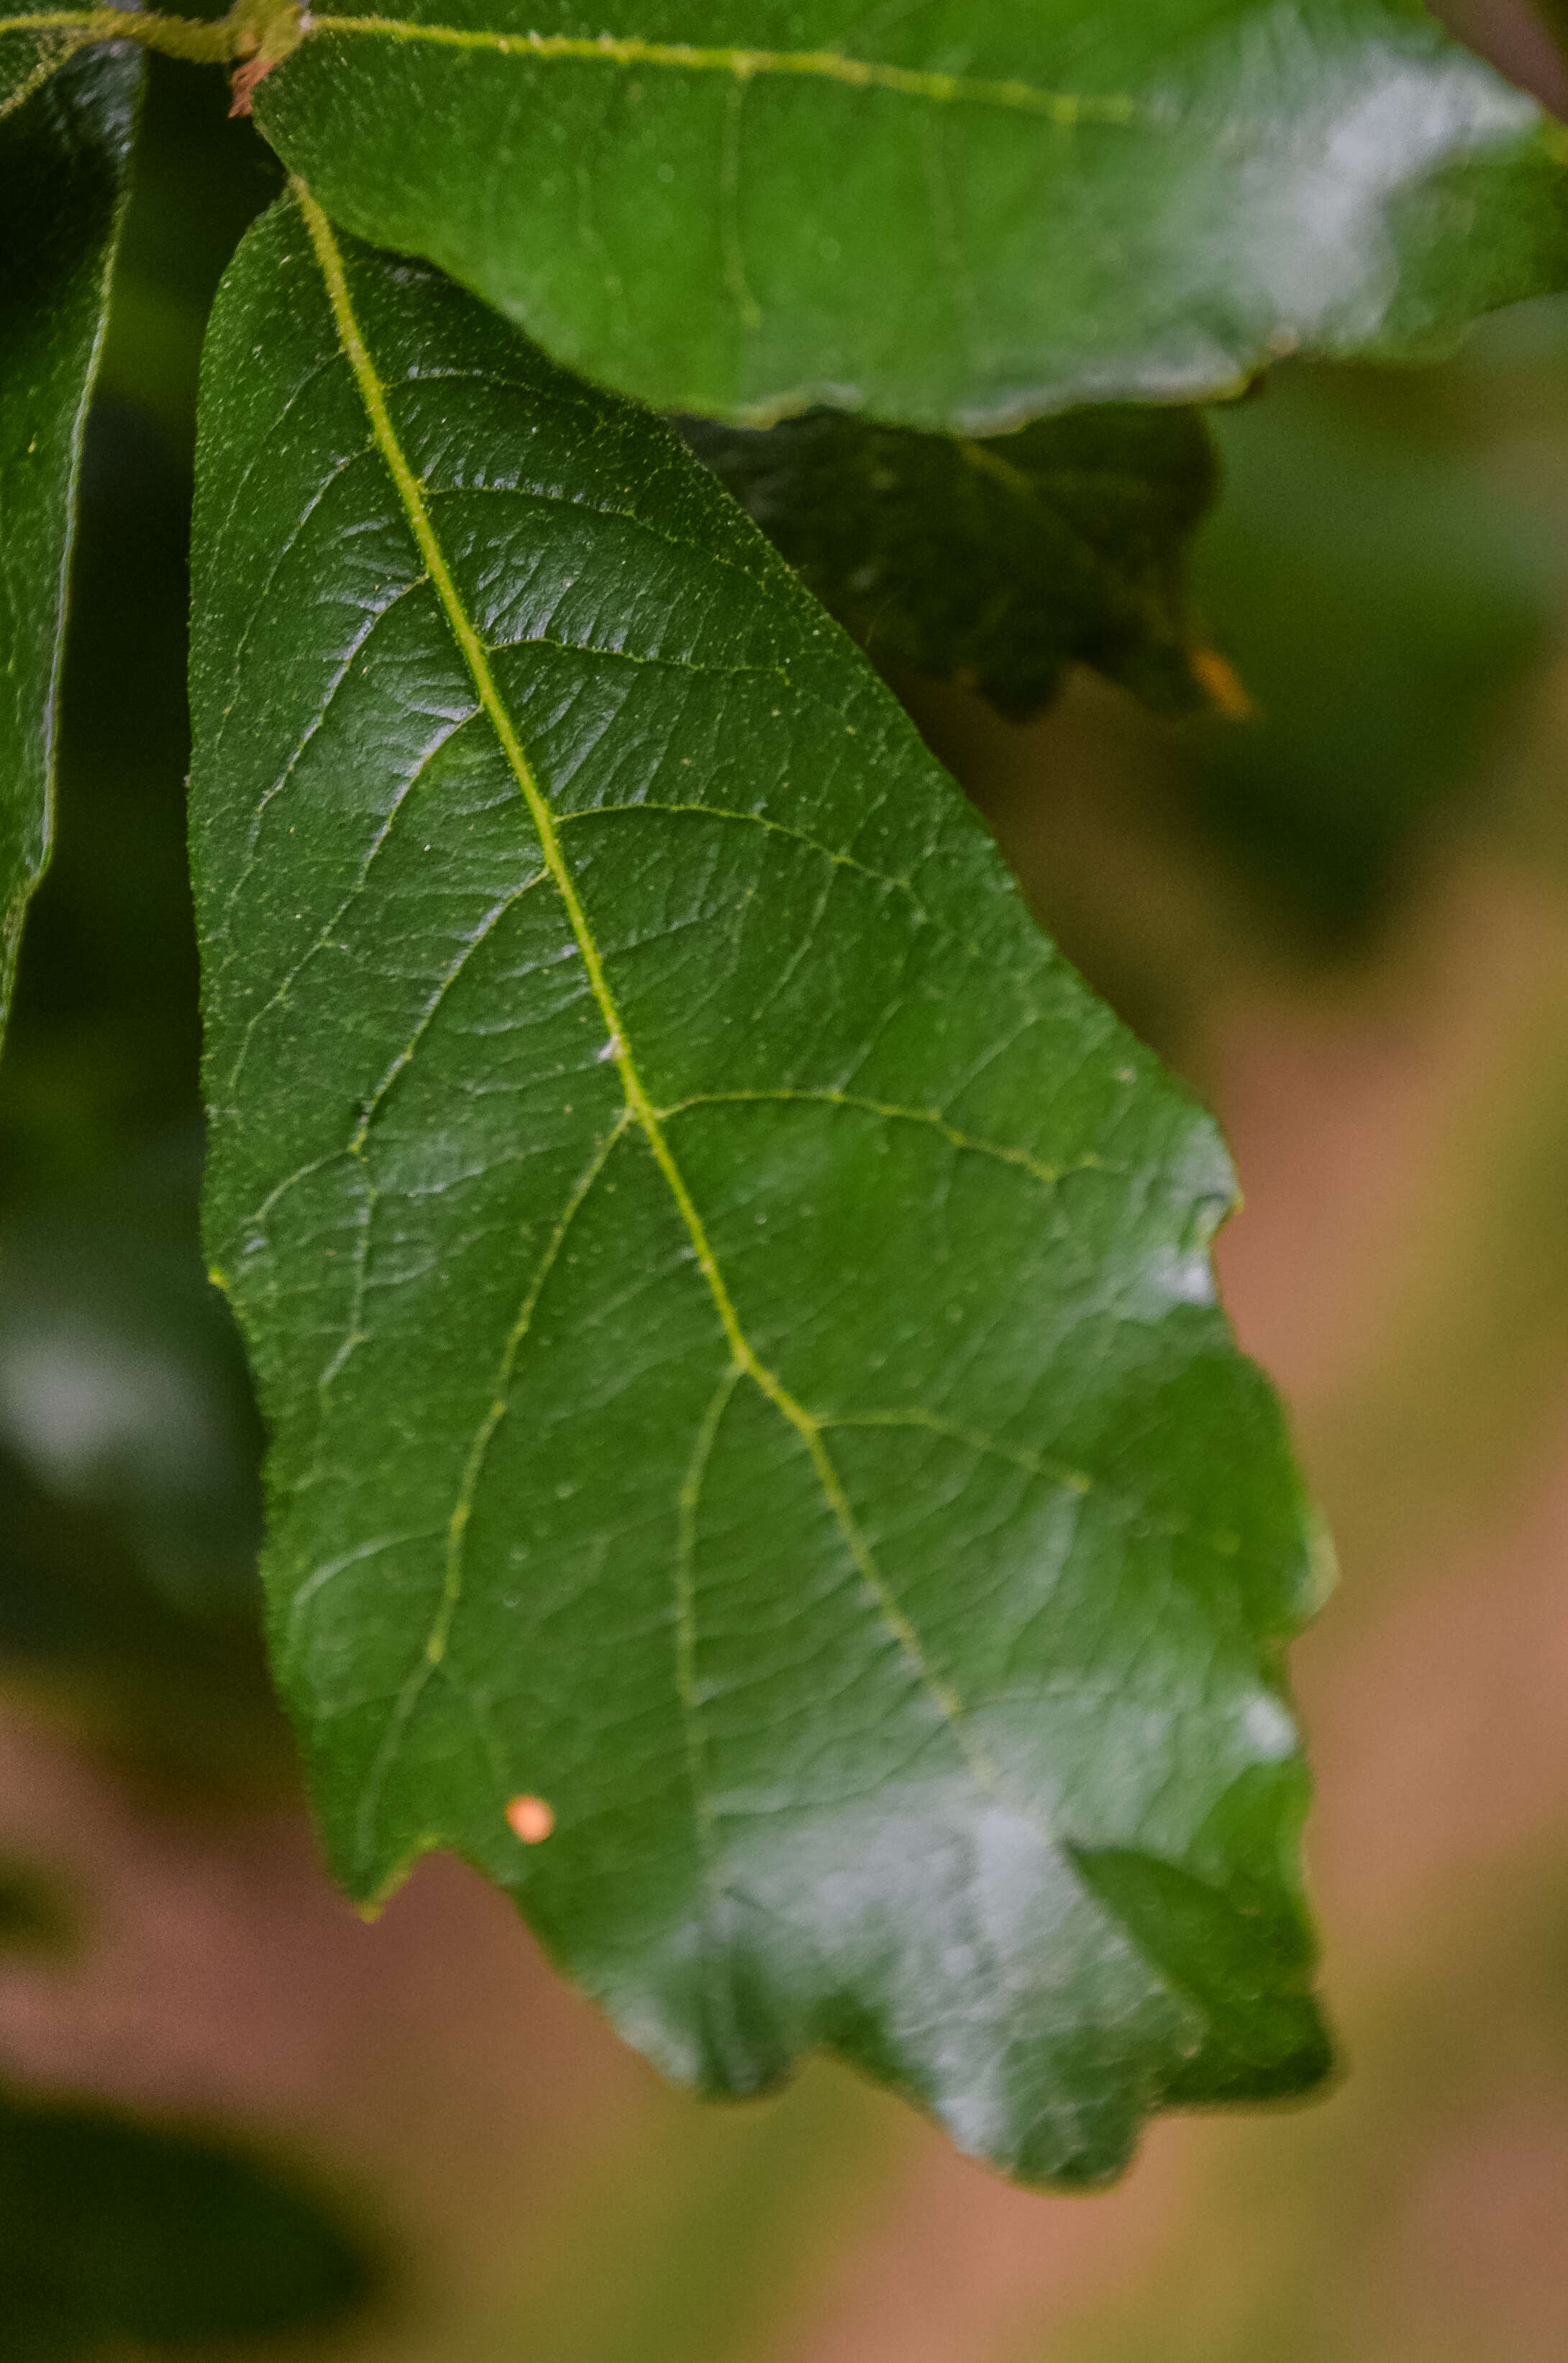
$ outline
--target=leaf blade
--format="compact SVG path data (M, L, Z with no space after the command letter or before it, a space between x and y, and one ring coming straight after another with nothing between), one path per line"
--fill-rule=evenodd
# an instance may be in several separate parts
M247 241L214 316L198 480L194 844L208 1022L209 1241L249 1337L272 1427L273 1642L339 1876L373 1900L429 1845L451 1844L517 1895L544 1939L640 2047L688 2082L754 2091L826 2041L919 2097L966 2145L1033 2179L1098 2180L1122 2163L1139 2118L1203 2056L1202 2011L1075 1869L1072 1847L1123 1843L1175 1862L1225 1920L1267 1932L1257 1973L1282 2013L1266 2073L1300 2086L1323 2070L1298 1890L1281 1858L1304 1796L1276 1658L1313 1592L1313 1540L1271 1397L1214 1308L1205 1251L1230 1184L1213 1130L1037 937L986 838L859 659L667 429L572 381L432 273L338 240L301 193ZM1129 1786L1100 1747L1152 1721L1166 1732ZM1162 1603L1157 1667L1101 1632L1118 1603L1135 1628ZM555 1835L526 1847L506 1816L516 1796L545 1800Z
M0 38L0 1037L4 1031L26 907L46 868L50 850L56 712L83 432L107 314L108 283L127 193L128 154L141 72L137 58L115 48L83 56L57 36L28 43L20 32Z
M1568 239L1560 130L1408 0L1308 0L1306 6L1137 0L1091 11L1062 0L927 1L851 43L830 0L740 0L717 10L557 7L546 30L498 0L420 0L400 12L314 15L298 48L257 92L257 120L339 221L360 236L436 261L575 368L661 406L759 423L819 404L937 431L991 432L1055 410L1108 399L1193 401L1232 393L1280 351L1390 357L1451 343L1477 312L1565 283Z
M83 45L88 37L83 26L59 25L48 0L22 0L17 11L0 20L0 125L21 108Z

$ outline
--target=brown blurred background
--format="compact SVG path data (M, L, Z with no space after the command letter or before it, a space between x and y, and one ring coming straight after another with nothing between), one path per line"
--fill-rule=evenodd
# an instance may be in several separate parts
M994 821L1042 917L1090 977L1221 1113L1248 1202L1221 1243L1222 1281L1241 1338L1281 1384L1343 1563L1341 1587L1294 1661L1319 1781L1308 1847L1346 2080L1311 2109L1163 2124L1116 2195L1068 2202L1017 2193L962 2160L897 2104L820 2063L774 2103L706 2109L664 2088L544 1967L506 1903L450 1862L428 1862L374 1927L361 1924L326 1884L254 1647L255 1425L234 1347L196 1259L194 956L182 866L180 629L193 362L203 305L230 240L270 186L261 146L196 74L159 66L96 423L68 682L61 857L38 909L0 1099L0 1481L20 1510L0 1546L0 2071L33 2093L91 2095L191 2133L216 2129L307 2180L369 2259L371 2296L332 2327L221 2353L368 2363L1562 2363L1568 2330L1568 301L1500 316L1453 361L1421 374L1295 371L1218 421L1231 491L1199 554L1199 604L1260 719L1171 730L1083 676L1047 724L1017 731L958 695L903 685L926 732ZM1533 20L1470 2L1465 28L1551 96L1568 90Z

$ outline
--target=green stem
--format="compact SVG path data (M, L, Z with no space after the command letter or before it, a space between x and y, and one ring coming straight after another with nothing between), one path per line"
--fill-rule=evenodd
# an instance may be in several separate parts
M0 17L0 34L56 29L72 32L87 40L130 39L158 52L195 62L224 65L261 57L276 62L297 44L302 33L300 0L235 0L225 17L206 21L139 9L123 9L108 6L46 10L17 17Z

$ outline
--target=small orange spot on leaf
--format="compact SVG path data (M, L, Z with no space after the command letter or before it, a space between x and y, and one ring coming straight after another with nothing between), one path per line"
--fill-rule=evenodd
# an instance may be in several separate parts
M555 1812L545 1800L536 1795L526 1794L514 1797L506 1807L506 1818L514 1834L521 1843L531 1846L541 1843L550 1836L555 1826Z

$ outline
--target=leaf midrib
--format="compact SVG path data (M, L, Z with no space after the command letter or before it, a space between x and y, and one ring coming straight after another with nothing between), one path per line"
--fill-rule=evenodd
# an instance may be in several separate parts
M427 24L380 14L318 13L302 7L297 21L300 44L316 37L357 36L523 57L540 62L570 61L724 75L740 86L757 79L804 79L880 92L938 105L962 105L1037 117L1066 129L1084 123L1128 128L1148 112L1129 94L1082 94L1047 89L1020 78L976 76L861 59L834 49L795 50L650 40L638 35L583 37ZM18 30L71 28L103 38L108 8L59 8L0 19L0 37Z
M836 50L784 50L738 46L652 41L638 36L580 37L429 25L378 14L353 15L308 12L303 23L306 35L362 35L550 61L590 62L727 75L740 84L761 78L803 78L873 90L941 105L962 104L1033 116L1067 128L1081 122L1129 127L1140 112L1137 100L1125 94L1090 94L1045 89L1018 78L991 78L906 67L857 58Z
M644 1084L594 935L561 847L554 814L537 780L495 679L484 646L469 616L431 522L423 492L396 436L378 372L358 324L340 250L329 221L305 182L295 176L290 183L321 270L339 341L432 583L534 826L547 871L562 900L622 1086L626 1114L588 1170L593 1175L629 1122L642 1133L673 1199L717 1315L736 1374L747 1376L800 1437L852 1563L925 1694L952 1733L970 1772L989 1796L998 1793L999 1778L984 1747L968 1729L961 1700L933 1674L915 1629L897 1603L859 1525L825 1439L823 1422L806 1409L756 1352L742 1326L699 1211ZM471 1452L450 1531L441 1604L416 1681L422 1681L442 1659L462 1587L462 1539L468 1522L470 1475L482 1457L489 1414ZM527 1332L528 1319L520 1315L507 1348L515 1352ZM572 1215L582 1201L574 1192Z

